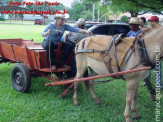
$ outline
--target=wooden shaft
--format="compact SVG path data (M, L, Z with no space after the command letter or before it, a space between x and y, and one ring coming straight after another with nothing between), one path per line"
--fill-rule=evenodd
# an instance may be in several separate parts
M119 72L110 74L100 75L90 77L78 79L70 80L66 80L50 83L48 83L44 86L52 86L61 85L68 84L76 82L80 82L84 81L97 79L101 78L110 77L121 75L123 75L135 72L145 70L149 70L152 68L150 67L145 67L141 68L135 69Z

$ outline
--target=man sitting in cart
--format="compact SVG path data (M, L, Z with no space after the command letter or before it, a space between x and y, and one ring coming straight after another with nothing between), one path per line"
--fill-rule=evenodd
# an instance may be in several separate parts
M55 20L57 20L53 23L55 24L48 24L44 30L43 31L41 35L44 37L44 40L42 44L43 48L46 50L48 61L49 59L49 45L50 47L50 57L51 67L52 65L51 69L53 70L56 70L56 63L54 50L57 49L58 45L59 42L62 42L62 44L62 45L61 49L64 50L64 55L63 53L62 59L65 65L65 63L67 58L68 58L74 47L74 46L66 42L63 42L61 40L61 39L63 35L65 30L72 32L81 33L87 33L91 34L93 32L82 29L78 29L80 28L73 27L65 23L66 21L65 14L56 14L55 16ZM63 66L64 68L68 68L70 66L64 65Z

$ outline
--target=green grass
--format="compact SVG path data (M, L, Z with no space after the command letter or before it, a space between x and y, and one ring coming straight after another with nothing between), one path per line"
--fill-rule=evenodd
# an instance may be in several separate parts
M24 25L8 24L0 24L0 29L1 27L0 34L0 39L8 39L21 38L29 40L34 39L35 42L41 42L43 41L43 37L41 37L41 33L45 27L45 25Z
M8 122L10 121L15 122L38 121L45 122L43 121L50 122L76 122L74 121L83 122L124 122L124 118L123 116L125 105L125 98L123 95L126 91L126 83L121 80L115 80L109 83L99 83L95 82L95 89L102 103L101 105L96 105L91 96L85 89L82 83L81 84L78 91L78 95L79 101L81 105L77 107L73 105L72 94L68 96L63 99L58 96L63 92L64 88L60 86L54 87L45 87L45 83L51 82L44 78L38 77L40 78L32 78L32 85L29 93L26 94L18 92L13 88L11 80L11 74L12 68L15 64L2 63L4 64L0 64L0 122ZM29 39L33 39L37 42L42 42L43 39L40 34L45 27L41 25L14 25L0 24L0 39L18 38ZM137 108L138 112L142 118L139 122L155 122L155 103L150 101L150 95L145 87L139 87L138 95ZM154 84L154 75L152 71L152 80ZM161 116L163 117L162 110L163 112L163 108L161 106ZM162 98L160 105L163 104ZM140 84L143 84L142 80Z
M7 20L2 22L11 23L9 22L14 23L22 23L22 21L20 20L13 20L9 21L11 20ZM34 21L23 21L23 23L32 24L34 24Z

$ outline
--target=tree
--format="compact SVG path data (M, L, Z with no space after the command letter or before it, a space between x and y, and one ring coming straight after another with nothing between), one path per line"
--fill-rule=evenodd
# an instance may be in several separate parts
M0 3L1 6L5 5L9 5L9 4L11 0L1 0ZM24 0L15 0L15 2L22 2Z
M128 22L128 17L126 16L122 16L120 20L121 22L126 23Z
M105 5L109 5L113 7L115 7L113 8L122 12L130 12L131 14L131 16L135 16L146 13L147 12L149 12L161 14L163 15L163 1L161 0L155 0L157 1L151 0L101 0L101 2ZM98 0L88 0L91 1L95 1L93 2L97 1L98 3Z
M81 3L77 3L73 5L72 8L74 8L70 10L69 14L71 15L70 18L76 20L77 21L80 17L81 19L81 13L84 11L86 11L86 6Z
M86 20L92 20L93 19L92 12L89 10L85 11L84 10L81 14L81 17L85 19Z
M75 1L71 4L72 8L69 13L70 13L71 17L69 18L76 20L77 20L82 17L88 20L93 19L92 15L93 7L93 2L88 1L84 0L73 0ZM97 18L98 14L98 8L97 10L98 6L97 2L96 1L95 8L95 12L94 10L95 14L94 12L95 18ZM84 14L88 16L85 16L84 17L83 13L86 13Z
M155 13L162 14L163 16L163 1L161 0L126 0L131 2L135 4L134 5L141 8L145 8L150 11Z

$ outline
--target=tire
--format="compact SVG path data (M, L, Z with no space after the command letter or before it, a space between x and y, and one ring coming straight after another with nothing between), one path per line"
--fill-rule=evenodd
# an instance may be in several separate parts
M28 67L25 65L21 63L17 63L19 64L16 64L13 68L11 76L13 87L18 91L24 93L29 92L31 84L31 75Z

